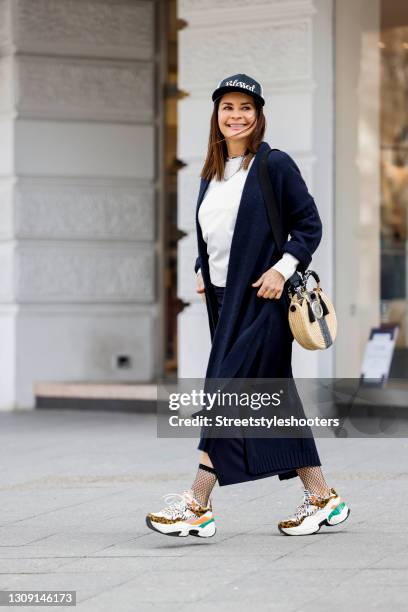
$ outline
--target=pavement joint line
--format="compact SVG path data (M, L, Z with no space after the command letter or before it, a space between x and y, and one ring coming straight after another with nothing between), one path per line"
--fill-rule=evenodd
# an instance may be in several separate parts
M354 571L353 574L349 576L345 576L344 578L340 579L340 581L334 585L330 585L330 591L328 592L331 592L351 579L355 577L356 573ZM310 603L316 603L316 596L312 597L306 601L302 602L302 603L301 607L298 607L294 608L293 612L302 612L304 607ZM327 597L328 593L326 593L321 595L320 599ZM349 568L352 569L354 568Z
M331 479L337 478L341 479L342 475L347 477L343 480L350 481L354 481L363 480L371 482L372 481L377 482L382 481L393 480L401 478L408 478L408 472L403 472L397 475L391 472L387 473L373 472L360 472L354 471L346 472L343 470L340 472L334 472L334 476L328 477L328 479L333 478ZM328 471L327 474L331 474Z
M3 548L17 548L29 546L36 543L47 539L52 537L56 535L63 534L63 532L57 532L55 533L49 534L45 536L29 542L22 544L2 545L0 545L0 549Z
M115 542L99 550L98 552L101 552L108 549L113 548L121 544L127 544L148 536L153 535L153 534L148 533L135 537L130 538L132 539L127 539L123 541L121 541Z
M83 598L85 599L78 600L78 603L83 604L81 603L87 602L100 596L110 592L115 589L120 587L130 582L135 579L135 575L131 578L126 580L119 584L110 587L89 597ZM144 573L148 573L147 570L146 572L142 572Z
M407 568L400 567L396 568L395 567L393 568L375 567L369 566L370 567L361 568L360 567L361 571L393 571L397 569L397 570L401 571L405 571ZM378 561L374 562L377 563ZM407 586L408 586L408 585L404 585Z
M90 570L86 571L82 570L80 572L76 571L68 571L60 572L62 571L44 570L40 570L38 571L31 571L8 572L0 572L0 575L7 576L34 575L46 575L58 576L62 574L66 574L75 576L82 575L95 575L106 574L111 575L111 572L108 570ZM137 573L133 575L131 579L133 579L138 576L147 574L151 571L150 568L139 570L132 570ZM56 569L61 569L65 568L68 564L63 564ZM189 570L182 570L191 572L196 571L192 568ZM128 570L122 570L125 571L130 571Z
M298 547L290 551L286 552L280 556L275 558L274 560L277 561L281 559L291 555L298 551L313 545L313 541L311 542L306 542L302 545L299 544ZM237 537L251 533L257 531L261 527L257 527L246 532L240 533L231 535L231 536L222 539L221 542L228 541ZM322 536L327 538L331 534L321 534ZM280 535L274 532L274 536ZM317 540L315 543L317 544Z
M330 566L330 570L347 571L354 571L353 577L357 574L354 572L379 570L380 571L393 571L397 569L402 571L406 568L363 568L355 566L350 566L346 568L344 566L338 567L334 566ZM4 575L17 576L23 574L46 574L59 575L63 572L49 570L51 571L34 571L30 572L26 571L10 572L0 572L0 575ZM106 570L81 570L81 572L70 571L65 573L74 575L83 574L99 574L110 573ZM144 559L156 558L163 559L161 558L183 559L187 557L187 555L174 555L170 557L166 557L162 556L158 557L153 556L149 557L144 556ZM307 568L307 571L316 574L322 572L322 568ZM286 568L273 568L275 572L287 573L288 569ZM135 570L139 576L142 570L142 574L148 573L152 570L149 569ZM192 568L190 569L182 569L187 573L196 571L196 569ZM57 569L64 569L68 564L59 565ZM167 569L169 570L164 569L162 573L169 573L175 570ZM109 557L110 560L124 557ZM199 558L192 555L191 555L192 558ZM246 556L241 558L246 559Z
M71 560L98 559L105 559L128 558L140 558L144 559L157 557L157 555L151 555L141 554L139 555L116 555L112 556L92 555L75 556L73 557L50 556L32 557L34 556L26 557L0 557L0 560L53 560L62 559ZM176 555L160 555L160 558L174 558Z
M221 543L232 540L232 539L250 534L258 530L260 528L258 527L245 531L242 531L220 539L218 542Z
M360 572L361 571L364 569L370 569L368 570L377 569L383 569L381 568L377 568L373 567L373 565L378 563L390 556L390 554L387 554L377 559L370 564L368 564L365 568L361 568ZM407 549L406 544L403 548L397 551L393 551L392 554L394 555L397 553L405 551Z
M234 576L232 580L227 582L222 585L222 586L225 590L240 578L238 576ZM251 578L251 576L255 575L255 576L259 574L259 570L255 570L252 572L246 572L245 574L245 578ZM208 592L207 594L191 602L196 604L201 602L207 598L208 596ZM209 600L210 602L211 604L211 600Z
M111 547L113 547L119 544L124 544L127 542L133 541L139 538L133 538L130 540L126 540L122 542L117 542L108 546L109 547L104 547L100 549L97 549L93 551L95 558L99 558L98 557L97 553L105 550ZM9 546L11 545L7 546L0 546L0 549L3 548L15 549L17 547L13 545ZM48 558L52 559L59 558L66 558L64 557L56 557L52 556L54 557L27 557L30 558ZM50 536L46 536L46 537L42 539L46 539L53 536L54 535L63 534L63 532L59 532L56 534L51 534ZM148 535L154 535L152 534L146 533L148 534L143 534L138 537L144 537ZM6 557L3 559L14 559L17 557ZM27 545L22 545L25 546L29 546ZM1 556L0 559L2 559Z
M83 501L56 508L25 517L14 521L2 524L0 528L7 527L29 520L31 520L45 515L59 512L67 509L76 507L84 505L104 499L117 494L116 490L111 492L104 495L97 496L91 499L87 499Z
M93 595L89 597L85 597L84 599L77 599L77 603L81 604L92 599L94 599L111 591L122 586L127 583L130 582L135 579L134 575L133 577L120 583L98 592Z
M375 561L367 567L363 567L349 568L355 570L351 576L348 576L343 579L337 584L333 588L335 589L347 582L354 579L359 576L362 572L367 570L371 571L377 569L385 569L383 568L378 568L372 567L373 564L378 562L390 555L385 555L385 556ZM312 602L316 603L316 598L312 597L311 599L303 603L301 607L296 609L297 610L293 612L301 612L304 606ZM334 567L330 569L335 569ZM391 568L394 569L396 568Z

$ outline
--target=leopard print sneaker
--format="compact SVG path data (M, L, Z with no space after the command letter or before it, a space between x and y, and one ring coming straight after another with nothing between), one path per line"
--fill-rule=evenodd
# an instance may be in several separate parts
M304 489L304 498L302 503L297 508L293 516L283 521L279 522L278 527L281 532L286 535L310 535L318 532L322 525L330 527L344 522L350 514L350 510L342 498L338 496L337 492L331 487L329 498L323 498L313 494L308 489Z
M211 501L207 507L202 507L194 497L192 491L188 490L181 494L172 494L165 496L165 502L170 504L158 512L149 513L146 518L146 523L149 528L165 535L180 537L185 537L189 535L203 538L212 537L216 531L215 521L213 515Z

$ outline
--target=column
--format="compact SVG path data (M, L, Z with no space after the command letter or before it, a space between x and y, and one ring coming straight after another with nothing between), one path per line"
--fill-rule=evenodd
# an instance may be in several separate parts
M33 407L33 383L37 381L90 380L94 381L149 380L154 376L157 308L155 289L155 115L154 92L155 58L155 3L151 1L83 0L0 0L0 329L2 339L0 353L0 408Z

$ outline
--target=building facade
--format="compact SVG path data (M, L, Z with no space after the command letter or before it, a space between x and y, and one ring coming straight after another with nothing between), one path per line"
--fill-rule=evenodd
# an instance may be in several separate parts
M212 90L221 78L239 72L251 74L265 86L266 141L294 156L316 201L324 226L323 238L310 266L318 271L324 288L333 298L340 322L337 343L327 351L307 352L294 343L294 376L358 377L369 329L383 321L399 324L398 350L401 364L406 356L407 214L407 177L406 73L408 12L401 0L177 0L0 0L0 409L34 406L33 384L38 381L154 382L167 376L165 351L171 333L178 377L203 377L211 343L205 306L195 291L194 263L197 254L194 221L200 173L207 147ZM175 249L176 276L169 275L168 224L172 205L176 213ZM167 180L168 158L177 172L175 187ZM169 298L169 285L177 295Z

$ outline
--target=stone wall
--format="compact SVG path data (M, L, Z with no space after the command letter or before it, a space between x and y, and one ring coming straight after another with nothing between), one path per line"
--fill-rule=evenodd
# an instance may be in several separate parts
M155 274L155 61L155 1L143 0L0 0L0 331L2 339L0 354L0 408L33 406L32 382L48 380L152 380L158 367L155 361L157 304ZM130 356L130 369L117 369L115 358L118 354Z

